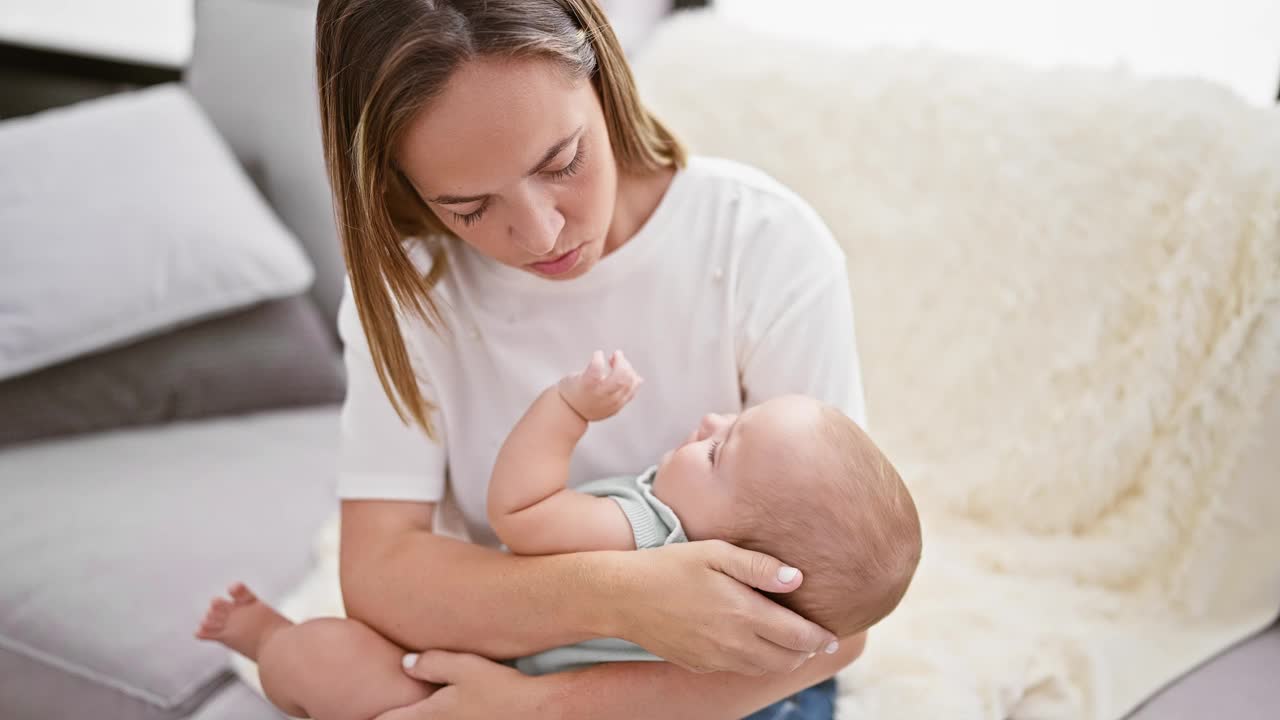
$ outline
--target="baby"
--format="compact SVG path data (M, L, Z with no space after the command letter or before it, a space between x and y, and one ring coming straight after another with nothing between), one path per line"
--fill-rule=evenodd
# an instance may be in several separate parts
M633 398L642 381L619 351L607 360L597 351L586 369L544 390L514 427L497 456L488 494L488 515L493 530L511 552L525 555L650 548L688 540L719 539L768 554L805 573L801 588L771 597L840 637L856 636L896 608L914 573L921 551L920 526L913 501L895 470L859 427L839 411L803 396L778 397L733 416L707 415L688 438L640 475L600 479L570 490L567 486L570 459L589 424L615 415ZM196 637L218 641L257 662L266 696L289 715L352 720L384 716L428 697L435 688L407 677L399 667L404 651L356 620L326 618L295 625L255 598L243 585L234 585L229 599L215 598ZM604 661L659 660L633 644L604 638L550 650L513 662L523 673L541 674ZM342 652L353 672L341 678L317 678L305 657L316 652Z

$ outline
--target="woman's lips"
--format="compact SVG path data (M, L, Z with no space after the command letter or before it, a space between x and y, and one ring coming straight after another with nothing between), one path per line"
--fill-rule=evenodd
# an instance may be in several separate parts
M580 256L581 246L577 247L551 260L532 263L528 265L540 274L547 276L556 276L564 274L576 266Z

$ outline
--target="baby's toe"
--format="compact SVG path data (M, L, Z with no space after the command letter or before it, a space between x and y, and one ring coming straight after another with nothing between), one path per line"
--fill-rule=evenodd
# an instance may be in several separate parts
M230 596L236 603L243 604L254 602L257 597L242 583L235 583L228 590Z

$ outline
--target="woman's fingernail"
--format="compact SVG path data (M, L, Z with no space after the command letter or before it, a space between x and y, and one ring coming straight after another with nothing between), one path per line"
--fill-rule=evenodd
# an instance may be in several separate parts
M809 652L808 658L811 659L816 656L816 652L811 652L810 654Z
M402 660L402 667L407 670L413 667L417 662L419 658L419 654L413 653L405 654Z
M825 650L826 654L833 654L837 652L839 647L838 641L832 641L826 646Z
M783 583L789 583L794 580L798 573L798 569L788 566L784 566L778 570L777 576L778 580Z

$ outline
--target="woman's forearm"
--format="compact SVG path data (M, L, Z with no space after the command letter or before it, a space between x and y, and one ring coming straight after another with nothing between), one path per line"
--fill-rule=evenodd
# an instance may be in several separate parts
M342 564L342 589L348 615L364 622L403 647L417 651L434 648L476 653L495 659L512 658L600 636L605 627L604 604L597 601L605 579L597 577L593 553L532 557L522 557L432 534L428 529L397 533L393 540L383 543L365 543L361 551L344 542Z
M737 720L828 678L858 658L865 644L865 634L840 640L840 649L833 655L818 654L792 673L754 677L731 673L694 674L668 663L604 663L582 670L545 676L538 680L552 685L550 705L558 718L579 719L609 718L613 720L643 719L661 717L665 720Z

